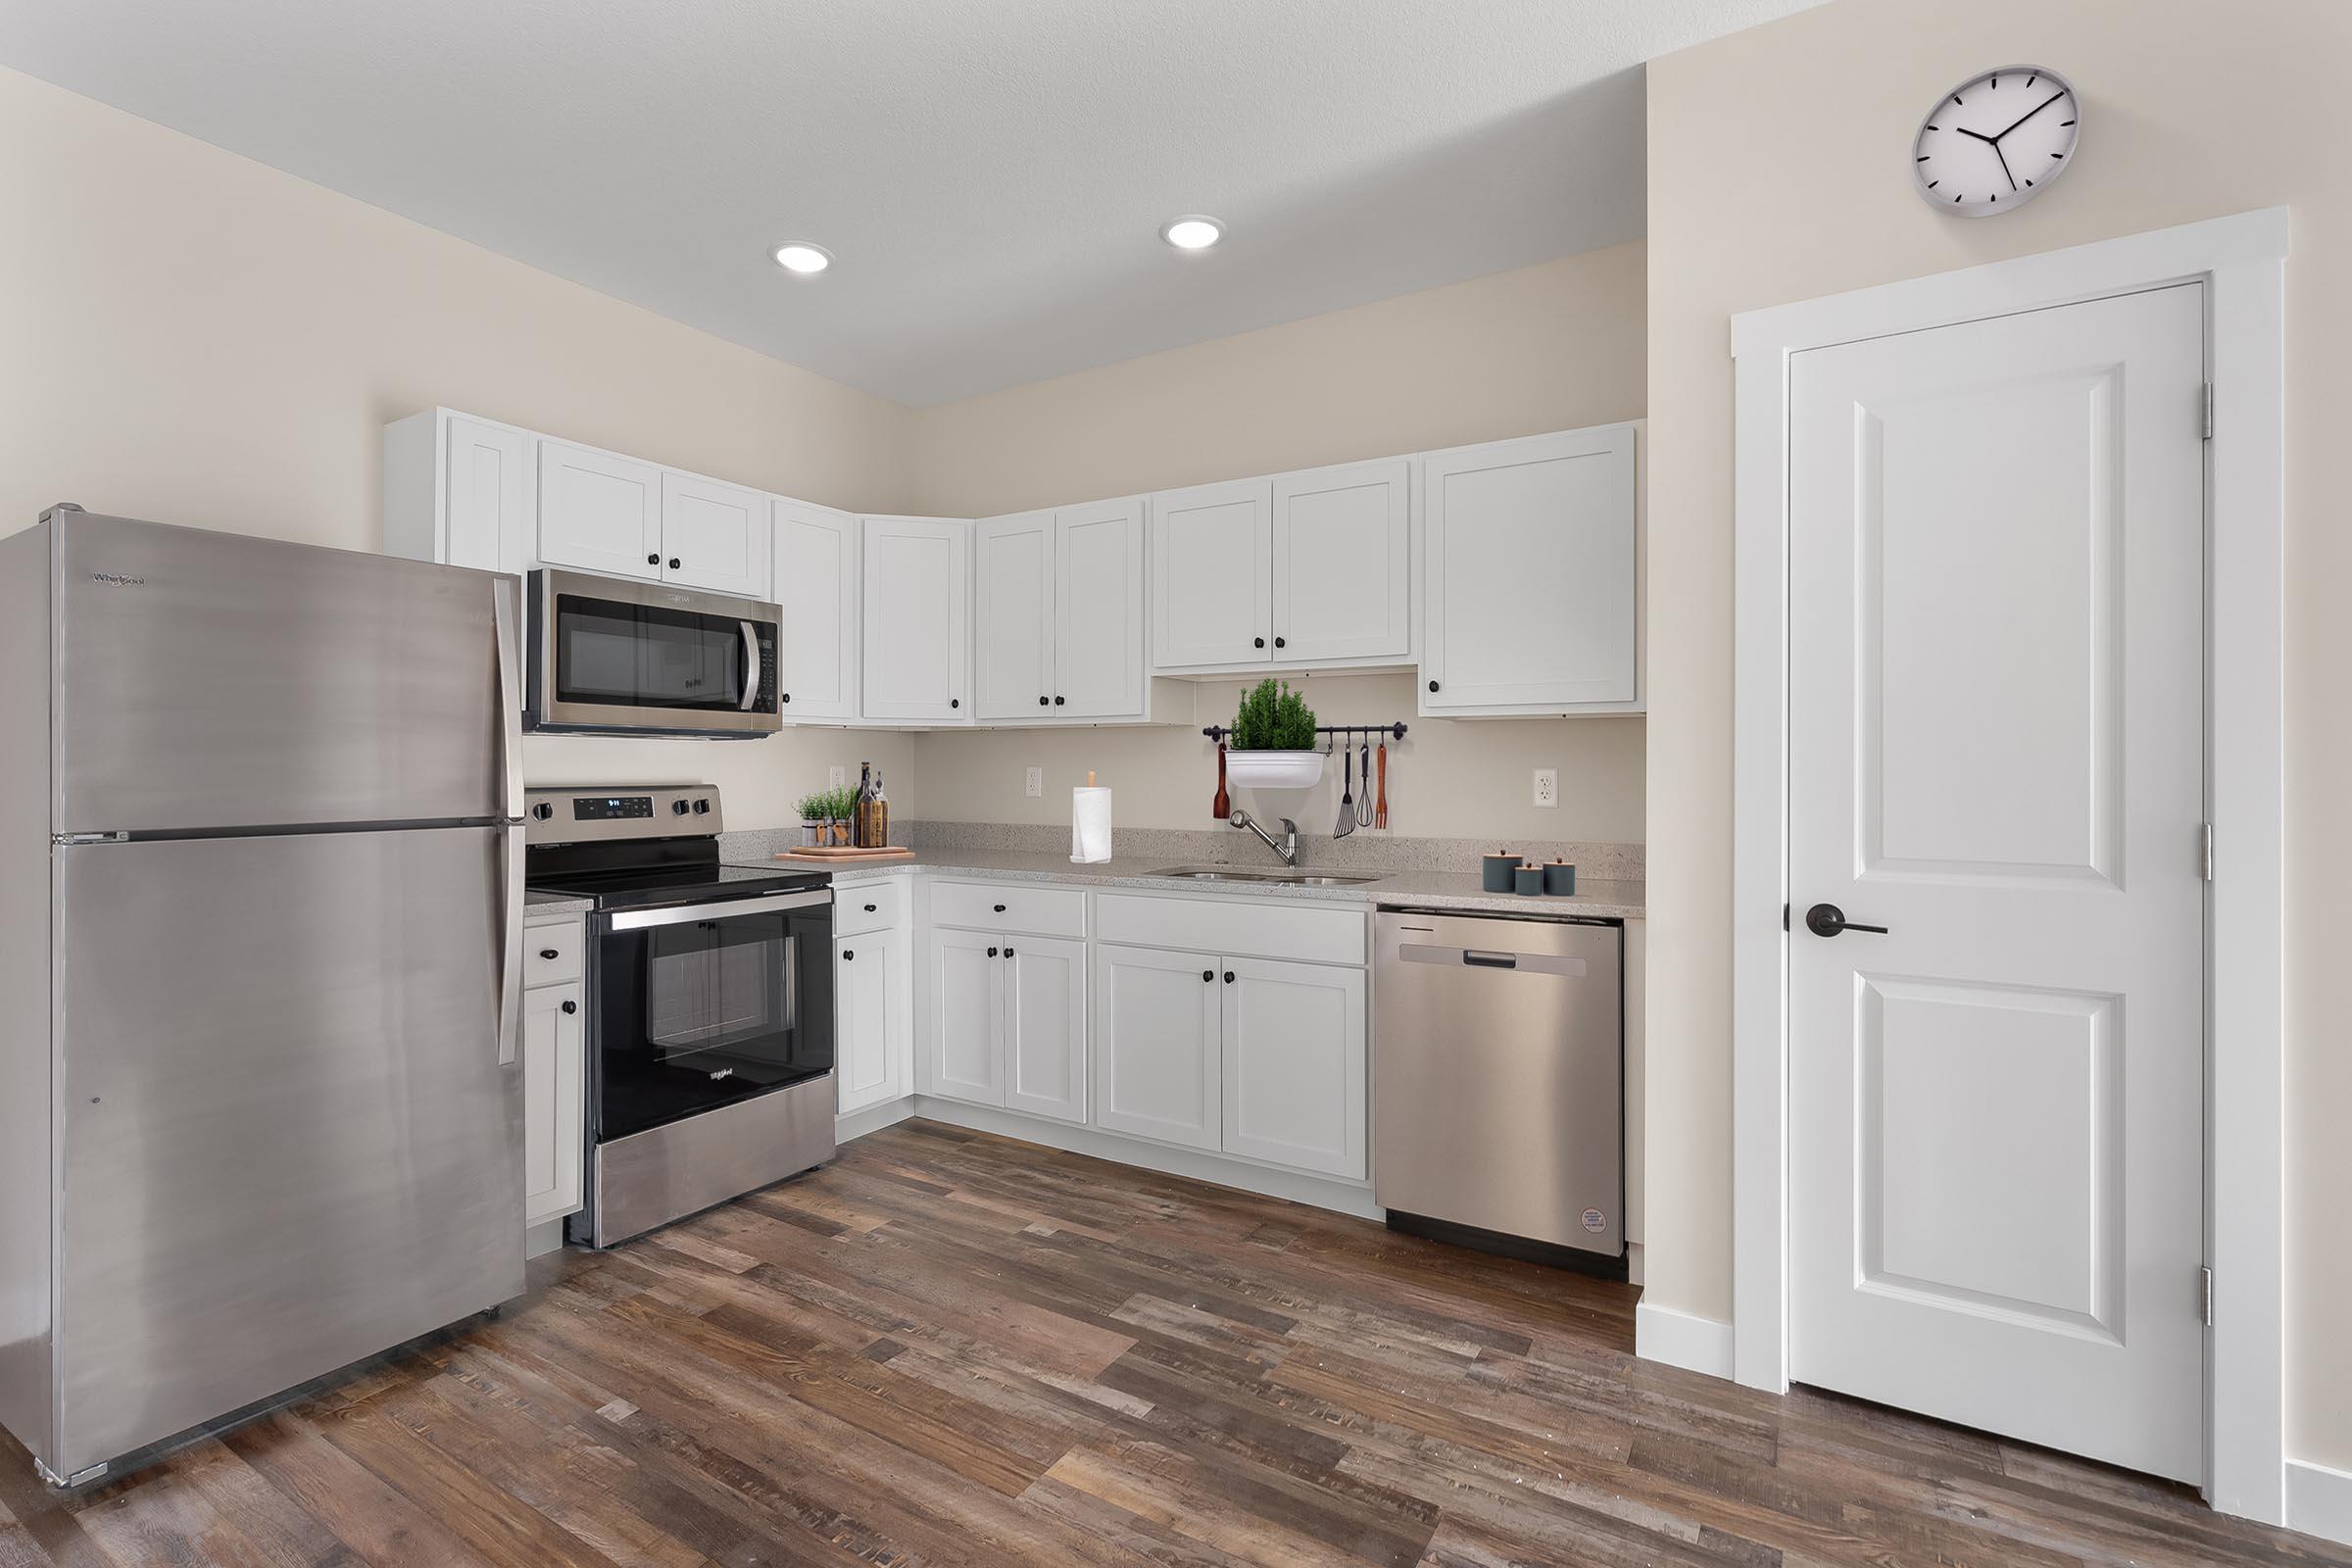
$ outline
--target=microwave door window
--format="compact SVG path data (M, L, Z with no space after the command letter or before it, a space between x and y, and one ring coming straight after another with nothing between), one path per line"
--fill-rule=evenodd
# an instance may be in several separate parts
M558 601L558 696L561 701L624 707L683 710L733 710L741 704L747 672L739 622L662 607L630 605L564 594Z

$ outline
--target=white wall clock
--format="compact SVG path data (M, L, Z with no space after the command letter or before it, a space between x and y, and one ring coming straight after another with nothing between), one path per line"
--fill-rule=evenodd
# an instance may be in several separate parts
M1986 217L2016 209L2050 186L2072 161L2080 134L2079 101L2073 87L2055 73L2036 67L2017 66L1984 73L1942 95L1924 117L1913 147L1915 184L1923 198L1939 210L1958 217Z

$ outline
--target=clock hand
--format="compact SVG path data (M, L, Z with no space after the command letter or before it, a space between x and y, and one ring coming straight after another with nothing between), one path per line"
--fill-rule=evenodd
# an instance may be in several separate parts
M1990 136L1962 127L1956 127L1960 133L1989 144L1993 144L1998 141L1996 137Z
M2061 91L2052 95L1994 136L1988 139L1997 142L2054 102L2066 95Z
M2008 165L1996 138L1989 143L1995 152L1999 160L2005 176L2009 179L2013 193L2018 189L2016 179Z

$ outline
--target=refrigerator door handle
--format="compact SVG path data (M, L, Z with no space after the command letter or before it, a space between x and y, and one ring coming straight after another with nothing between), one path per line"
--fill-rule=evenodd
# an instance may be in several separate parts
M739 620L746 661L744 682L745 690L739 706L741 710L750 711L754 710L758 702L762 682L760 648L756 624L748 619Z
M500 694L500 753L503 792L502 815L512 821L520 821L524 808L524 781L519 740L522 720L520 643L519 584L513 576L502 576L493 583L495 631Z
M524 969L524 829L510 824L501 830L504 843L500 905L502 923L497 1059L502 1067L514 1065L522 1021L522 988Z

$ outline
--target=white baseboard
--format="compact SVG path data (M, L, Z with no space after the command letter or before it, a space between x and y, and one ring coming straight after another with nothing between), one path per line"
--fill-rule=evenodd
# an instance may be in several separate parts
M1370 1186L1282 1170L1227 1156L1164 1146L1088 1127L959 1102L917 1096L913 1102L914 1113L932 1120L1168 1174L1180 1176L1373 1220L1384 1220L1386 1211L1373 1202Z
M2285 1521L2288 1528L2341 1544L2352 1544L2352 1472L2289 1459L2285 1464Z
M910 1097L836 1116L836 1145L842 1145L914 1116L916 1112L914 1100Z
M1636 1350L1640 1357L1727 1380L1734 1378L1734 1332L1731 1324L1680 1312L1642 1300L1636 1307Z
M1645 1258L1643 1245L1638 1242L1629 1242L1627 1250L1628 1264L1628 1282L1638 1287L1645 1284Z

